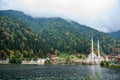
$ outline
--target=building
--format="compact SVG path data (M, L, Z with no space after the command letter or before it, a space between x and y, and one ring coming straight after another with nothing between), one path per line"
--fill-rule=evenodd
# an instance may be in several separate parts
M5 60L0 59L0 64L8 64L9 63L9 59L8 58Z
M119 54L116 58L117 61L120 62L120 56Z
M37 59L37 63L40 64L45 64L46 59L38 58Z
M118 54L112 53L108 55L108 60L111 61L116 61L120 62L120 55Z
M87 63L96 64L101 63L99 62L104 61L104 58L102 56L101 58L100 51L99 47L100 49L99 44L99 40L97 41L98 49L98 57L94 52L93 39L94 38L91 38L91 43L92 51L89 55L88 54Z
M52 54L50 57L50 59L54 61L55 60L58 58L56 54Z
M112 53L108 55L109 62L110 61L114 61L115 59L118 55L114 53Z

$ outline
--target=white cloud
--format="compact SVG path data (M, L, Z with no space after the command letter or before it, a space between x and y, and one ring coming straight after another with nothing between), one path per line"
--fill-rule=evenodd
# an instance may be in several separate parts
M114 15L114 14L118 9L118 0L0 0L0 9L13 9L23 11L27 14L31 15L35 17L51 17L58 16L60 17L72 19L77 21L83 24L90 26L92 26L97 29L106 32L111 30L108 29L112 28L110 21L112 18L111 14ZM109 18L109 20L107 16L111 17ZM117 26L119 26L118 24Z

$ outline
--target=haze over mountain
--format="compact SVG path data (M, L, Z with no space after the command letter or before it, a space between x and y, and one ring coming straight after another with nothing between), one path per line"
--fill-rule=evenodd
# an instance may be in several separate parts
M108 34L117 39L120 39L120 31L118 31L109 33Z
M80 23L81 24L87 25L91 27L100 31L107 32L112 32L120 30L120 22L119 24L120 18L120 1L118 0L0 0L0 10L5 10L10 9L22 11L25 13L30 15L34 17L61 17L66 19L73 20Z
M31 57L29 58L36 57L46 57L50 54L53 54L57 52L58 55L64 52L64 53L69 54L84 54L86 55L90 53L91 51L91 37L94 37L95 53L97 53L97 47L96 43L99 38L100 42L100 50L102 54L107 54L114 53L119 54L120 52L120 40L110 37L110 35L103 33L84 25L82 25L74 21L69 21L58 17L48 18L34 18L23 13L23 12L11 10L1 10L0 13L0 53L0 57L5 58L15 54L20 54L24 57L22 58L26 58Z

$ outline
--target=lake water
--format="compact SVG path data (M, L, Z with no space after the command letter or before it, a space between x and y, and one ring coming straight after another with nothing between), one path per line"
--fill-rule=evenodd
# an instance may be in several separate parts
M84 65L79 65L75 66L71 65L0 65L0 80L27 80L25 79L30 80L85 80L84 77L89 76L94 76L98 74L100 75L97 77L101 77L105 79L106 80L120 80L120 69L116 69L104 68L97 66L92 65L88 66ZM101 78L97 79L98 80Z

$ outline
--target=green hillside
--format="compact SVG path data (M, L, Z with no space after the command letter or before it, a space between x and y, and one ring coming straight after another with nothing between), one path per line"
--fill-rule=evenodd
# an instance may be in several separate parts
M114 32L108 33L109 35L117 39L120 39L120 31L118 31Z
M6 16L19 19L19 20L23 21L27 24L29 24L30 29L31 27L35 29L36 30L34 31L39 30L38 27L39 29L39 23L38 25L37 21L35 21L33 17L30 16L25 14L22 12L14 10L0 10L0 16Z
M43 44L42 40L40 40L39 36L33 33L33 32L29 27L28 29L28 25L27 25L23 22L17 19L9 17L0 17L0 58L3 58L4 59L11 56L15 54L19 54L20 55L24 58L39 56L41 56L42 52L41 47Z
M38 20L39 22L44 21L43 23L40 23L41 27L40 26L41 29L39 33L40 37L45 40L46 44L51 45L52 47L61 51L66 51L71 53L76 52L78 53L89 54L91 50L90 47L91 49L91 42L90 40L92 36L94 39L95 48L97 48L96 44L98 39L100 40L101 51L104 53L108 54L112 53L116 53L119 54L120 52L120 40L115 39L106 34L102 32L100 32L96 30L84 25L80 25L79 23L73 21L69 21L59 18L39 18ZM97 54L97 51L96 52Z
M114 53L119 54L120 52L120 40L113 38L109 35L102 32L100 32L87 26L79 24L79 23L72 21L68 21L64 19L56 17L52 18L33 18L23 13L18 11L8 10L1 10L0 13L0 56L3 58L5 58L15 54L16 53L22 54L20 55L24 57L46 57L50 54L56 53L56 52L60 54L64 52L67 54L89 54L91 51L91 37L94 37L95 53L97 53L97 45L96 45L98 38L100 41L100 46L101 52L107 54Z

